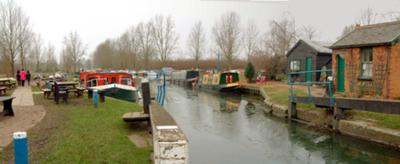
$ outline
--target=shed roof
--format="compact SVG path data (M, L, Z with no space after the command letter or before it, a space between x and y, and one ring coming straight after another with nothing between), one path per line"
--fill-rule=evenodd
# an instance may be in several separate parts
M358 27L354 30L340 39L331 46L331 48L340 48L361 47L370 46L385 45L389 44L396 40L400 35L400 21L394 21L396 22L391 22L376 24L369 25Z
M317 43L316 42L306 39L299 39L299 41L288 51L287 55L288 55L302 42L308 45L312 48L319 53L332 53L332 50L331 49L327 47L322 45L323 44Z

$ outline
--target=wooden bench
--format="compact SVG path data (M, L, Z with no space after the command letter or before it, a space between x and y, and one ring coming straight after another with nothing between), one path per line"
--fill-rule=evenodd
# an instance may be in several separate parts
M7 88L5 87L0 87L0 95L5 95L6 93Z
M12 88L16 88L17 87L17 83L15 82L11 82L10 85Z
M4 84L0 84L0 87L6 87L7 89L11 89L13 85L11 83L8 83Z
M45 89L42 89L44 96L44 97L49 98L51 95L51 89L43 88Z
M125 113L122 117L123 121L128 122L132 122L149 121L150 119L150 115L142 112L128 112L130 113Z
M14 114L12 106L12 100L16 97L6 96L2 96L1 98L0 96L0 101L3 102L3 110L4 116L14 116Z
M78 88L80 87L76 88L76 90L74 91L77 97L79 97L83 96L85 89L83 88Z

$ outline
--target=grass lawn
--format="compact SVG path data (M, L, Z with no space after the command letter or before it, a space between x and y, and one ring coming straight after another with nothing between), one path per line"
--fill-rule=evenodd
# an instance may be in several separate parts
M370 112L355 110L349 110L351 111L346 111L346 115L350 117L350 119L357 120L361 120L371 122L380 127L389 128L393 129L400 130L400 115L390 114L386 114L380 113Z
M105 103L101 103L97 109L92 106L90 101L86 97L77 99L71 99L70 104L62 104L57 105L51 100L44 99L42 95L34 95L35 104L45 106L48 113L58 113L58 118L61 122L54 133L46 142L43 147L38 150L32 152L32 156L36 156L34 163L149 163L149 157L152 150L152 147L142 148L138 148L128 139L128 135L134 133L149 137L147 129L136 130L126 123L122 121L121 117L124 113L132 111L139 111L143 108L136 104L111 98L107 98ZM34 140L41 140L45 134L35 134L35 128L30 133Z
M271 101L277 104L288 107L290 93L288 89L284 89L275 87L272 85L265 85L261 88L263 88L266 94L267 94ZM302 109L319 109L310 104L305 104L299 103L297 106ZM295 90L296 95L299 96L307 96L307 93L304 92L299 90Z

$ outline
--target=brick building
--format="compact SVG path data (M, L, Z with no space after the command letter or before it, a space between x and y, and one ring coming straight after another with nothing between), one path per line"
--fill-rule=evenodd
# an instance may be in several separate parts
M335 90L339 92L344 92L346 95L354 97L362 97L366 96L395 99L400 99L400 21L361 26L357 26L354 31L351 32L343 37L331 46L332 50L332 68L335 75L334 82Z

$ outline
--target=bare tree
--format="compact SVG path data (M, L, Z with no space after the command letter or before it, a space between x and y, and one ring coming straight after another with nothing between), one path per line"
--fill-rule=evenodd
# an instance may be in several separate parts
M309 25L308 26L304 26L300 29L300 33L301 37L309 40L314 40L318 37L318 33L316 29L313 26Z
M77 71L77 68L83 58L84 54L85 56L86 47L83 43L81 38L80 37L77 32L72 32L65 36L64 39L63 43L64 45L64 50L63 48L64 57L68 58L69 59L64 61L66 61L72 62L69 64L72 64L72 71L75 72Z
M138 41L139 49L139 54L140 52L142 59L143 57L143 68L148 69L149 67L150 62L154 54L155 49L153 44L154 42L154 40L152 36L152 26L151 22L147 23L144 23L142 22L138 24L136 28L136 32Z
M128 36L127 39L128 44L129 42L128 49L128 56L129 60L128 64L132 67L129 68L136 69L138 68L138 62L139 44L139 40L137 36L136 29L133 25L131 28L126 31L128 32L126 32Z
M129 34L126 32L125 31L117 40L116 38L115 44L117 52L118 53L114 55L118 55L117 54L120 56L116 59L119 59L118 69L123 69L127 68L128 62L129 44Z
M194 58L195 62L197 68L199 68L199 61L203 54L205 50L206 38L205 39L206 35L205 30L203 26L201 21L197 21L192 28L191 32L189 35L188 43L189 49L191 52Z
M61 68L62 69L68 73L72 72L73 70L73 64L74 66L72 59L66 49L63 49L61 53L61 58L60 62Z
M101 43L97 46L95 51L93 55L93 62L94 66L104 68L113 68L113 60L115 60L114 53L115 52L111 41L108 38L107 40Z
M116 41L116 48L118 52L117 53L121 56L119 57L120 61L120 68L131 68L136 69L138 61L137 56L139 48L138 42L138 38L136 35L135 27L132 26L132 27L125 31Z
M32 44L32 46L30 51L31 57L32 58L34 63L35 69L36 72L40 72L40 65L42 60L42 56L43 52L42 47L43 42L41 36L39 35L35 35L34 40Z
M246 52L246 54L249 61L250 59L250 57L254 54L257 49L259 38L259 33L258 29L256 25L253 21L249 21L246 29L243 35L243 42Z
M49 43L45 51L46 59L47 57L46 62L46 72L54 72L58 71L58 65L57 61L55 57L55 50L54 46Z
M10 67L11 67L10 72L12 74L14 74L15 68L15 62L17 55L18 51L20 47L21 40L24 40L25 33L29 30L29 24L28 17L23 11L21 7L16 4L13 0L10 0L5 2L0 2L0 40L1 44L0 45L4 53L6 61L7 59Z
M227 61L228 69L231 69L233 62L232 64L235 54L239 51L240 45L240 19L238 14L234 12L230 12L225 14L224 14L215 24L213 28L213 33L215 41L219 49L222 53Z
M400 21L400 12L392 11L388 12L387 12L383 14L382 13L382 18L386 21Z
M345 36L351 32L356 28L356 25L350 25L346 26L343 28L341 36L337 39L339 39Z
M18 44L19 52L20 64L22 68L26 68L26 63L25 61L27 52L29 49L31 42L33 34L31 30L29 25L29 21L28 17L24 17L22 21L23 26L20 26L20 32L18 36Z
M371 8L368 8L362 11L360 16L359 17L356 21L356 23L362 25L366 25L373 24L379 22L378 16L380 15Z
M273 54L273 55L284 56L288 51L294 43L296 40L296 28L294 19L289 17L286 17L279 21L272 21L270 22L271 30L268 32L266 34L267 41L266 41L268 48L270 48Z
M281 75L285 74L287 66L286 55L289 50L293 45L297 38L296 33L296 28L294 19L291 17L284 17L279 21L270 21L271 30L266 33L264 39L265 51L272 56L271 61L266 67L268 68L267 72L270 74L270 77L279 80Z
M175 24L171 17L170 16L166 17L162 15L156 15L152 20L152 31L154 40L155 50L158 55L159 55L160 59L163 64L164 67L166 63L166 62L169 58L170 55L176 50L178 41L178 36L175 32Z

